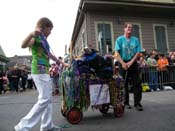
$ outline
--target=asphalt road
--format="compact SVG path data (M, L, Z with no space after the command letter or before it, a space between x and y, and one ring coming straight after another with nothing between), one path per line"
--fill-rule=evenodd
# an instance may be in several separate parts
M69 124L67 120L61 115L60 110L60 96L53 96L53 105L54 109L53 116L55 125L60 125L64 127L63 131L175 131L175 90L170 91L160 91L143 93L143 98L142 103L144 107L144 111L140 112L135 110L134 108L130 109L126 109L123 117L119 118L114 117L112 108L108 114L104 116L97 110L93 110L89 107L88 111L83 112L83 118L81 122L77 125L73 125ZM0 95L0 131L13 131L13 128L19 121L24 115L26 115L36 101L38 94L36 90L31 90L33 91L29 91L16 94L8 93L4 95ZM39 122L33 129L32 131L39 131ZM131 103L133 106L133 96L134 95L130 94Z

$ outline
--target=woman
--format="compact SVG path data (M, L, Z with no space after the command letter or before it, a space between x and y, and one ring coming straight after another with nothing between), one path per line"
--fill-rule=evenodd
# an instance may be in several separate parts
M50 51L49 45L47 41L47 38L50 34L53 27L53 23L47 18L43 17L44 18L39 19L36 25L35 31L31 32L24 40L21 47L25 48L29 47L32 53L32 64L31 73L32 79L33 79L37 89L38 93L39 93L38 100L36 103L27 115L23 118L21 120L18 124L14 127L16 131L29 131L33 126L37 124L37 123L41 118L41 122L40 131L61 131L61 129L53 124L52 121L52 99L51 101L52 93L52 89L51 82L49 74L49 59L51 59L57 62L62 64L67 67L69 66L69 65L57 59Z

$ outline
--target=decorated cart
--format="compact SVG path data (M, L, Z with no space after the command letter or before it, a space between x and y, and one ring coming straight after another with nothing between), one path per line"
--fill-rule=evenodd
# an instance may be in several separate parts
M114 116L119 117L123 116L124 112L123 95L124 95L123 91L124 81L119 75L114 75L113 72L113 65L112 58L107 56L108 57L103 57L97 54L97 52L93 50L90 50L90 52L86 52L80 57L73 60L70 68L64 71L63 72L61 76L60 81L62 89L62 97L61 112L63 116L67 118L68 121L72 124L77 124L82 120L83 116L83 111L86 111L88 108L90 106L95 109L99 110L102 114L107 114L111 106L113 107Z

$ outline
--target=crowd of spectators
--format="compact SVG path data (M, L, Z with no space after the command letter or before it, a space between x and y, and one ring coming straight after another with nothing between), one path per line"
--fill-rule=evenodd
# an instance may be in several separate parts
M15 68L8 70L5 72L0 71L0 94L6 93L7 91L12 93L16 93L26 91L26 89L36 89L35 84L31 76L30 72L16 68ZM50 69L49 71L52 83L53 93L53 95L58 95L59 93L59 79L60 75L64 69L62 68L64 68L62 64L53 63L50 65ZM59 57L60 60L64 59L61 57Z
M144 51L140 53L140 57L138 59L138 63L141 70L142 76L141 75L142 79L146 76L147 81L149 85L151 91L159 90L163 88L163 87L160 86L160 83L166 82L166 80L165 78L170 75L167 74L169 67L174 68L175 64L175 50L172 51L167 54L160 53L155 49L154 49L149 53L144 50Z
M149 53L144 50L140 53L140 57L138 59L138 63L141 70L142 75L144 75L143 78L146 75L149 86L151 91L159 90L163 88L161 87L160 86L160 79L159 81L160 74L158 73L159 71L163 72L168 70L167 66L168 67L174 67L175 65L175 49L167 54L164 54L160 53L155 49L154 49ZM19 92L26 91L26 89L36 89L33 80L32 80L30 72L28 72L23 70L15 69L15 68L11 70L8 70L5 72L0 71L0 94L4 93L8 90L11 92ZM62 71L63 70L62 65L59 65L55 63L52 63L50 67L50 75L52 82L53 91L53 95L58 95L59 93L59 78L60 74ZM144 68L148 68L150 69L146 71L148 72L145 72ZM62 59L61 57L58 59Z
M23 92L21 91L26 91L26 89L35 89L35 85L30 75L30 72L24 70L16 69L18 68L14 68L12 69L5 71L7 72L2 72L1 70L0 75L0 82L1 80L0 87L0 94L4 93L5 95L6 91L8 91L14 93Z

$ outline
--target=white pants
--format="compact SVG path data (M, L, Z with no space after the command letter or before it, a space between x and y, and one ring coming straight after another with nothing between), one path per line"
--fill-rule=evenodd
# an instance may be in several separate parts
M18 127L23 131L29 131L33 126L37 124L40 119L41 121L40 131L43 131L51 129L54 126L52 122L52 89L50 76L47 74L36 74L38 75L32 74L32 77L36 85L37 91L38 89L39 97L38 95L38 100L27 115L23 118L22 118L18 124Z

